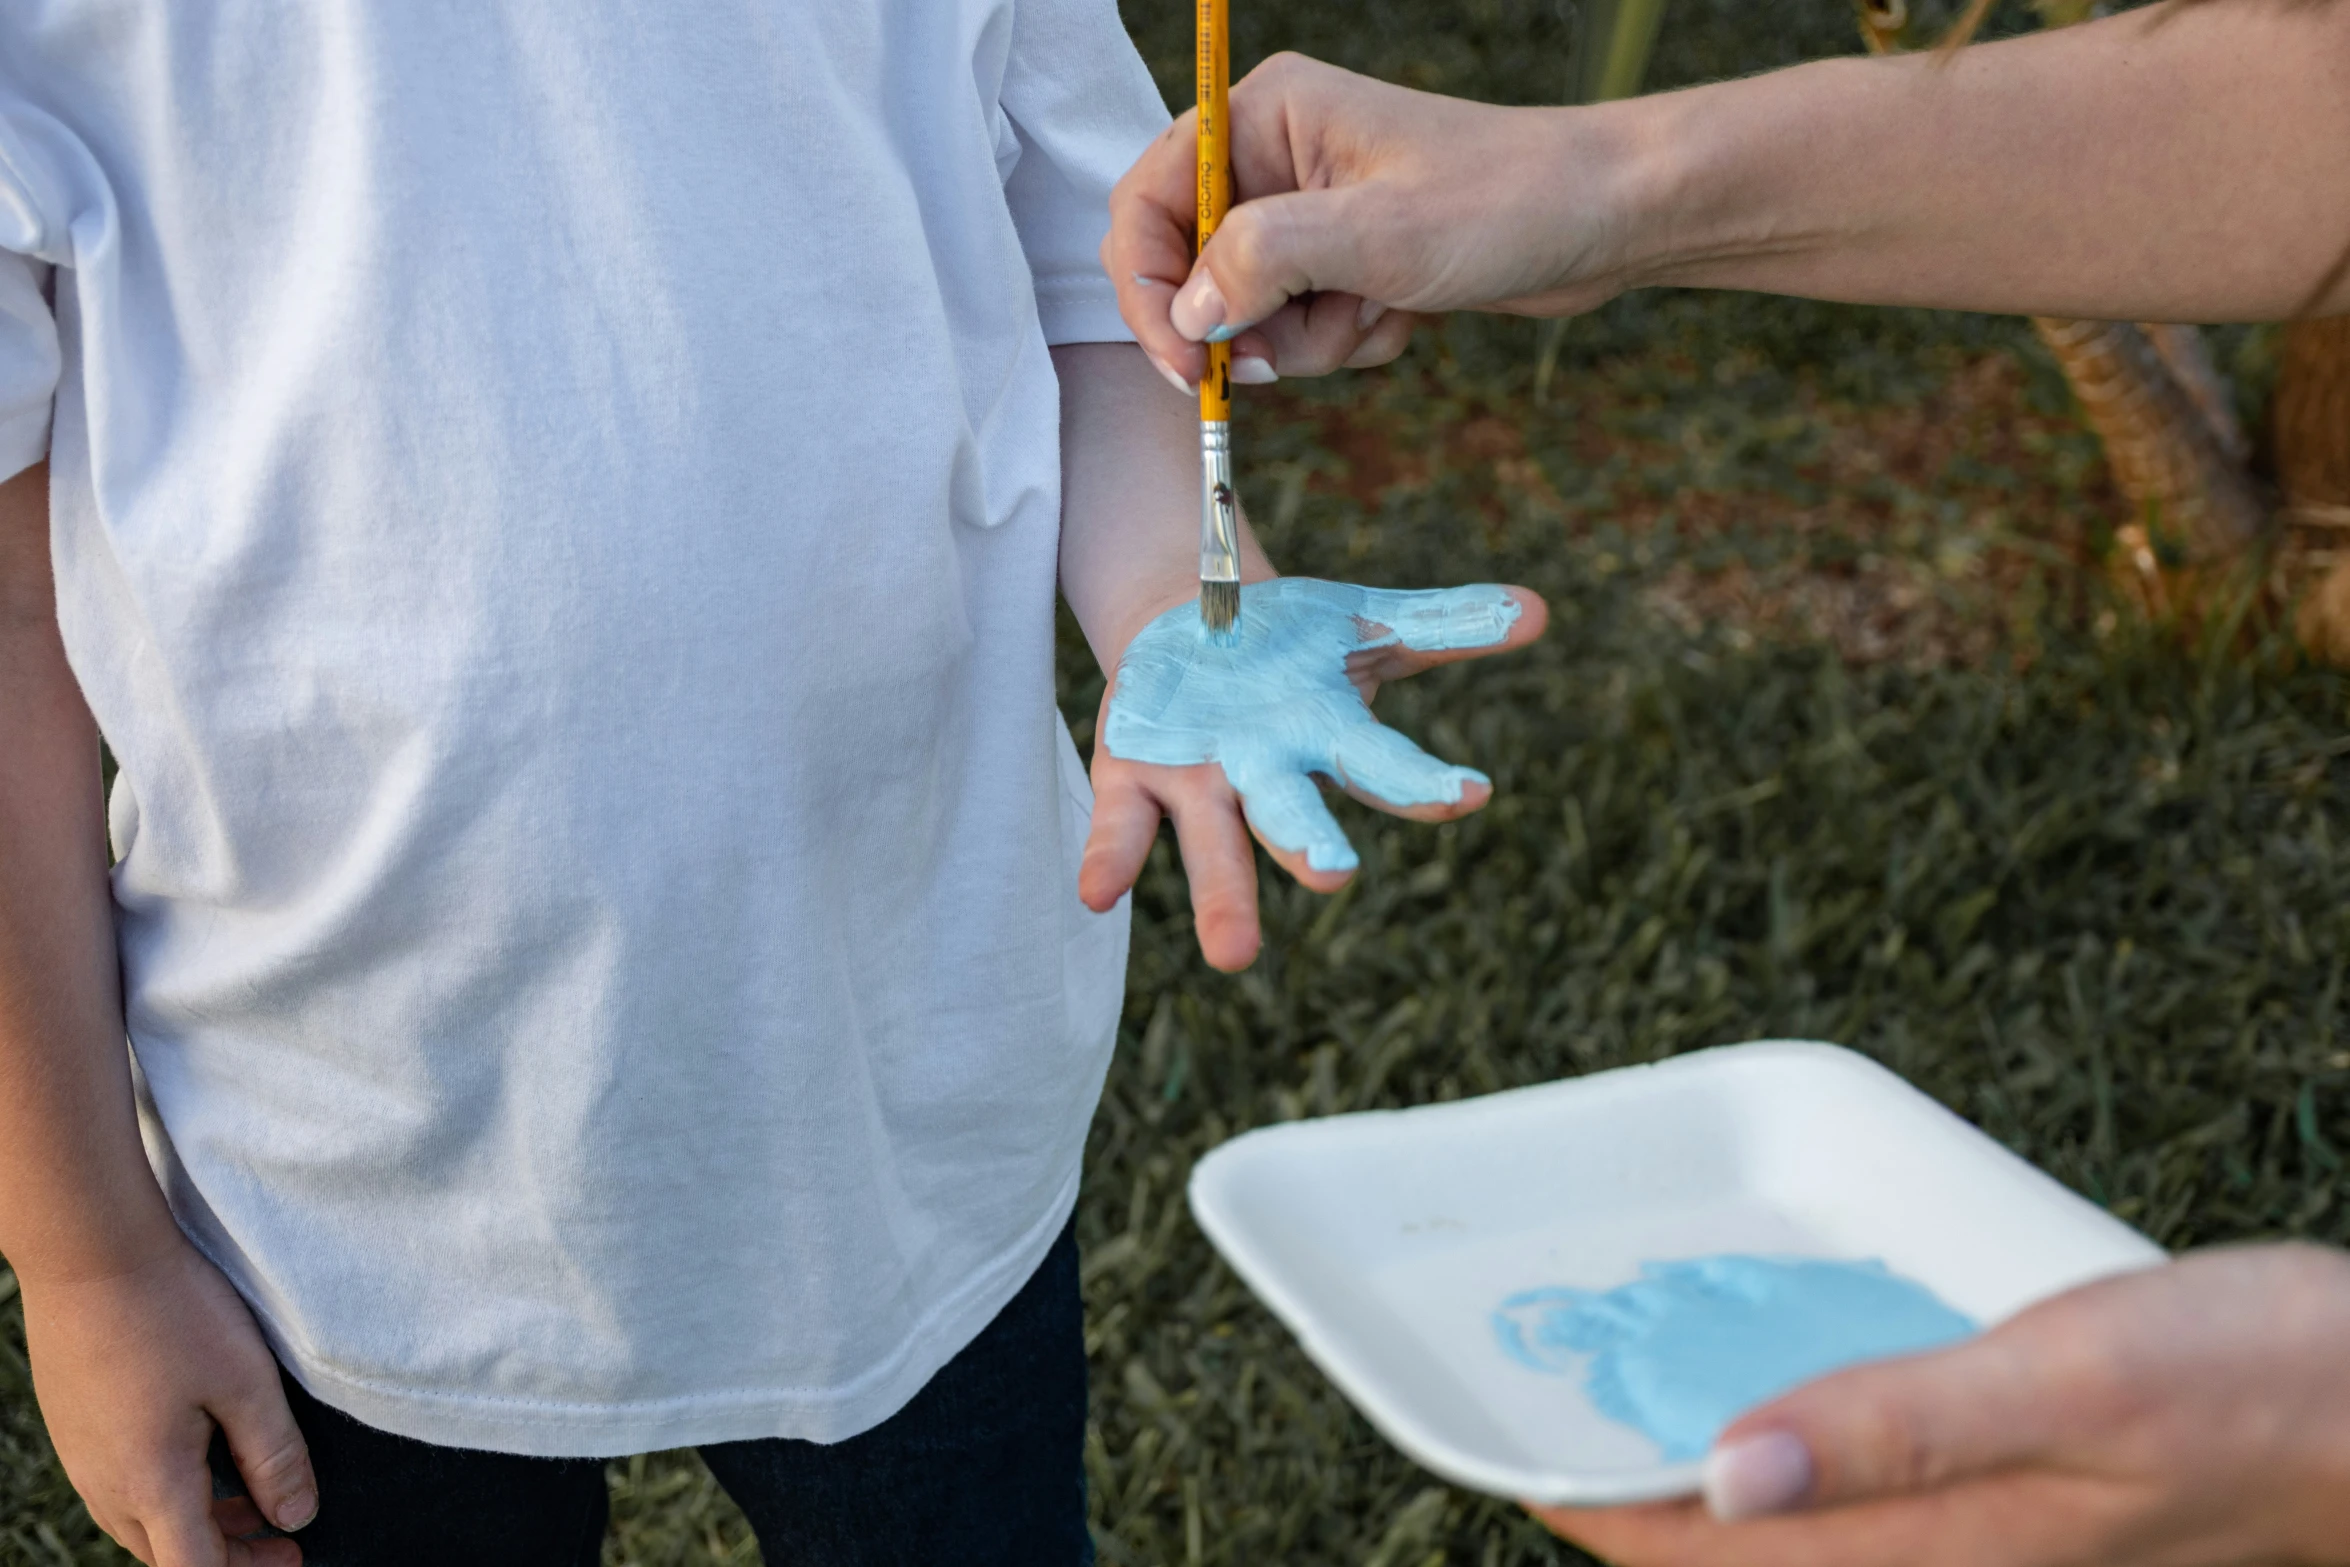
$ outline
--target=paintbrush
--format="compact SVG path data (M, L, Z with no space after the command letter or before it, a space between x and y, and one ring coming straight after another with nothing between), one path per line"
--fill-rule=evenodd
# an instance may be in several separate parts
M1202 486L1199 605L1203 631L1220 641L1237 639L1240 604L1238 514L1232 479L1230 412L1231 346L1227 328L1217 329L1224 339L1207 343L1207 366L1200 383ZM1198 114L1197 167L1197 245L1202 252L1229 208L1230 188L1228 0L1196 0L1196 91Z

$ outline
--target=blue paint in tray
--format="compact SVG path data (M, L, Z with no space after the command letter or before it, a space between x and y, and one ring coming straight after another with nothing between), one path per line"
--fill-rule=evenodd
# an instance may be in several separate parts
M1644 1264L1640 1279L1607 1291L1544 1287L1509 1296L1492 1314L1493 1331L1502 1351L1529 1369L1564 1376L1583 1370L1588 1398L1601 1412L1652 1437L1671 1463L1702 1458L1722 1429L1743 1413L1811 1379L1847 1365L1939 1347L1971 1335L1977 1326L1921 1285L1890 1271L1882 1262L1727 1255Z

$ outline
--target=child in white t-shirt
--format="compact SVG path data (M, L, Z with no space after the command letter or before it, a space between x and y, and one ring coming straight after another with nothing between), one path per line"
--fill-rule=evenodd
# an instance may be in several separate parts
M1068 1214L1121 999L1125 886L1163 808L1177 817L1211 958L1237 965L1254 951L1253 868L1234 795L1217 768L1100 760L1105 844L1076 897L1092 799L1051 695L1056 578L1105 661L1195 586L1192 414L1130 345L1096 258L1107 190L1166 118L1108 0L732 0L679 13L613 0L231 7L214 0L50 0L0 13L0 475L0 1117L0 1238L21 1279L40 1393L62 1460L103 1527L157 1565L295 1559L288 1544L229 1540L277 1523L318 1562L594 1561L604 1456L699 1444L781 1561L1083 1560L1083 1365ZM250 1500L210 1504L203 1457L216 1425ZM106 883L92 717L118 757Z

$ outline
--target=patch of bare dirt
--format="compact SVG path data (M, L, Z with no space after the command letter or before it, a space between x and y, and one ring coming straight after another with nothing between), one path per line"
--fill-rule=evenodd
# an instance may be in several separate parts
M1548 410L1389 385L1378 397L1351 404L1296 400L1288 408L1311 425L1328 462L1316 464L1307 487L1370 507L1450 477L1488 526L1535 516L1577 532L1608 522L1636 535L1670 525L1671 549L1640 590L1649 608L1693 633L1711 631L1737 641L1827 642L1852 664L1896 663L1921 668L2030 656L2034 618L2087 613L2098 562L2128 511L2070 415L2033 409L2019 363L1996 354L1963 366L1934 396L1903 406L1862 406L1806 395L1771 427L1798 456L1764 480L1724 480L1696 434L1677 443L1623 433L1643 406L1598 370L1562 378ZM1623 475L1597 506L1579 481L1612 467ZM1772 541L1764 552L1708 545L1734 539Z

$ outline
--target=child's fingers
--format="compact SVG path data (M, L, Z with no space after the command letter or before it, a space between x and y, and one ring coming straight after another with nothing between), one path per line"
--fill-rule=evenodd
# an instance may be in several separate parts
M102 1531L119 1547L138 1561L151 1567L157 1562L156 1548L142 1523L134 1519L101 1521Z
M1459 797L1451 801L1439 800L1420 803L1402 804L1351 783L1343 785L1347 794L1359 803L1386 814L1415 822L1438 823L1459 819L1480 810L1491 801L1493 790L1489 782L1470 780L1463 783Z
M306 1526L317 1513L319 1496L303 1433L293 1417L273 1367L254 1376L235 1398L214 1403L213 1411L250 1499L263 1517L278 1528L290 1530Z
M227 1567L302 1567L302 1554L300 1548L292 1539L229 1540L227 1550Z
M1334 894L1345 886L1355 875L1354 869L1332 870L1314 870L1303 850L1283 848L1268 841L1251 823L1250 829L1256 840L1280 869L1308 890L1324 895Z
M1196 931L1202 952L1212 967L1232 973L1252 963L1261 943L1253 850L1229 787L1186 789L1166 803L1174 824L1190 891Z
M216 1526L230 1539L259 1535L273 1527L248 1497L242 1495L223 1498L216 1496L211 1509Z
M173 1486L171 1492L144 1509L138 1523L145 1534L148 1551L137 1555L151 1567L229 1567L230 1544L212 1515L207 1474L200 1467Z
M1358 867L1358 857L1326 802L1315 779L1305 773L1266 769L1249 771L1235 780L1250 829L1276 854L1295 856L1304 873L1298 878L1318 890L1334 890Z
M1109 766L1097 766L1095 811L1080 868L1079 889L1081 900L1096 913L1107 913L1135 883L1155 842L1162 811L1159 801L1147 790L1122 774L1115 758L1103 758Z
M283 1538L246 1538L260 1532L267 1523L248 1497L235 1497L209 1501L194 1495L174 1498L166 1507L121 1530L117 1542L148 1567L301 1567L302 1553L296 1541Z
M1473 770L1448 763L1428 753L1400 732L1366 719L1339 738L1336 757L1341 782L1352 796L1385 812L1428 820L1447 820L1477 809L1490 795L1490 781Z
M1412 651L1429 652L1496 649L1505 646L1525 610L1524 600L1533 595L1487 583L1472 583L1449 588L1420 590L1359 589L1358 619L1384 629L1394 642Z
M1513 651L1529 644L1541 636L1547 626L1547 604L1534 591L1512 585L1504 590L1515 602L1518 612L1497 640L1479 645L1451 646L1433 645L1441 639L1419 637L1422 646L1410 646L1410 639L1363 652L1349 661L1349 673L1359 683L1376 683L1404 677L1438 665Z

